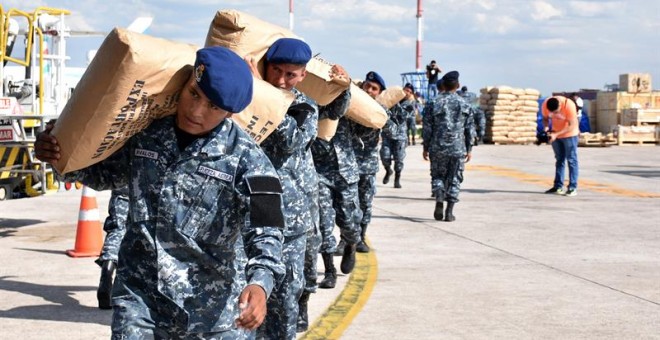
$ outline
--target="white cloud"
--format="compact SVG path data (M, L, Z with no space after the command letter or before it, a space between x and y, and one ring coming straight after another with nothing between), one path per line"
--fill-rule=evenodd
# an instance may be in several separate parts
M477 31L489 34L497 34L501 35L506 34L520 26L520 23L514 18L510 16L498 16L490 14L478 13L473 17L476 22L475 28Z
M623 2L609 2L581 1L570 1L569 4L573 10L571 14L579 16L590 17L612 14L622 11L626 4Z
M400 22L406 20L414 20L416 12L416 6L401 6L399 1L394 4L385 4L381 1L365 0L367 1L351 0L338 0L334 1L316 0L312 0L306 7L310 12L311 15L319 19L355 19L372 20L386 22Z
M554 7L552 4L542 1L534 1L532 4L533 11L531 15L532 18L537 21L542 21L562 16L562 12Z

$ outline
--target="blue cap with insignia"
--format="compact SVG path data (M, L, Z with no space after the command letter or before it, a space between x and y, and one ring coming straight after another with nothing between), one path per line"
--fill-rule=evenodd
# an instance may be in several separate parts
M194 69L194 74L197 84L201 90L208 98L212 103L222 109L232 113L237 113L242 111L248 106L252 99L253 91L253 78L246 62L234 52L224 47L216 46L203 48L197 51Z
M275 64L289 64L306 65L312 57L312 51L308 44L299 39L291 38L280 38L270 46L266 54L266 61Z
M375 82L379 84L381 88L381 91L386 89L386 87L384 79L377 73L373 71L371 71L367 73L366 78L367 81Z

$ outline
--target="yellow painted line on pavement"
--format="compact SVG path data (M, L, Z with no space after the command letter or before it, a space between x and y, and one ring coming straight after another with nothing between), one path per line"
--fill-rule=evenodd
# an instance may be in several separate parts
M488 165L469 165L465 168L468 170L474 170L487 172L499 176L514 178L526 183L537 184L543 186L548 186L549 183L552 184L553 178L527 173L514 169ZM631 190L611 185L588 180L578 180L578 190L588 190L613 195L636 198L660 198L660 194Z
M308 331L298 339L312 340L330 339L339 339L343 333L362 309L366 303L375 285L378 272L376 255L373 249L368 253L357 253L356 264L347 283L342 291L329 308L313 323Z

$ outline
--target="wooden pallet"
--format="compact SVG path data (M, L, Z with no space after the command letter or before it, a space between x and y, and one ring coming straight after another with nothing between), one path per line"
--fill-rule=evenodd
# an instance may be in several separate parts
M650 144L654 145L660 143L660 129L655 126L643 126L639 127L633 126L623 126L619 125L615 131L615 133L617 140L617 145L631 144L638 145Z

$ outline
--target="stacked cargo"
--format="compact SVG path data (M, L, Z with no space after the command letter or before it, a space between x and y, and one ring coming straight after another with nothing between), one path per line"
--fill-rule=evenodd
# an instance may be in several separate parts
M647 143L660 144L660 91L652 91L652 80L650 74L642 73L628 73L619 75L619 91L613 92L599 92L596 101L597 110L596 131L609 134L614 134L619 145L628 143L641 144Z
M540 94L539 90L531 89L514 88L507 86L500 86L496 87L488 87L480 89L480 106L486 114L486 128L485 141L498 144L530 144L536 141L538 102Z

